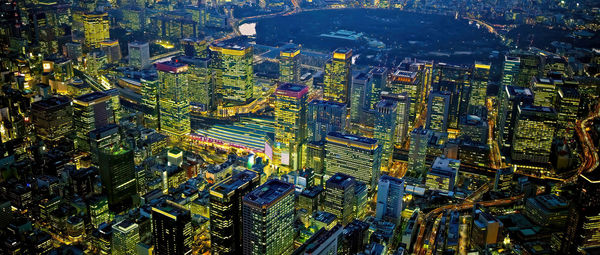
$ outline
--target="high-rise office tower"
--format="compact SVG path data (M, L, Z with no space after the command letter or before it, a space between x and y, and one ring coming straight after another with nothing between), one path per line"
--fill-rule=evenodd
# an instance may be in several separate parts
M554 137L557 120L557 115L553 108L537 106L519 106L514 131L513 144L511 154L511 159L516 162L539 163L549 163L552 143Z
M542 60L541 54L529 50L517 49L515 50L511 50L509 54L511 57L515 57L519 59L519 63L518 74L514 78L514 85L518 86L525 87L529 86L532 78L540 75L540 72Z
M84 30L84 38L85 46L90 49L97 48L100 46L100 43L109 39L110 39L109 30L109 26L108 13L104 12L92 12L90 13L86 13L82 15L83 26Z
M561 137L570 138L574 136L575 130L575 124L577 117L578 112L580 108L580 102L581 98L579 93L577 89L573 87L561 87L558 91L558 121L557 136Z
M216 96L213 79L212 78L212 70L210 62L211 60L207 58L181 56L181 57L176 58L176 61L189 65L188 73L189 93L191 107L194 111L198 110L203 112L206 111L211 111L216 109Z
M436 158L430 170L428 171L426 179L426 185L429 190L435 190L445 192L450 192L454 190L454 187L457 181L459 168L460 168L460 160L446 158L445 156L441 156Z
M510 153L510 149L512 145L513 136L516 119L518 115L518 107L521 106L533 104L533 94L530 89L521 87L509 86L503 86L502 90L499 93L499 106L496 124L496 136L498 140L499 148L504 155L508 155Z
M64 97L49 97L49 98L35 102L31 104L31 110L32 122L35 128L36 134L43 140L49 143L55 143L65 138L73 129L73 109L70 98Z
M337 173L341 173L355 177L358 180L366 183L370 194L375 188L376 182L379 178L381 157L381 147L377 140L363 137L335 132L330 132L326 138L326 154L325 167L327 176L331 176Z
M211 54L212 62L215 72L215 82L216 88L220 97L219 98L225 105L229 103L234 104L244 104L251 101L253 97L254 84L253 69L253 48L249 45L243 45L227 42L220 42L209 46Z
M376 113L374 133L374 137L378 142L381 148L381 166L385 171L392 164L392 156L396 139L396 133L397 107L397 102L393 100L383 99L375 105Z
M307 107L306 103L308 91L308 87L302 85L286 83L279 86L276 91L275 116L275 136L276 150L279 154L279 160L275 163L295 171L301 167L301 145L306 136L306 111Z
M129 65L135 68L140 70L148 68L151 65L150 60L149 46L148 42L133 41L128 43L128 57Z
M154 254L159 255L191 254L193 237L190 211L176 204L168 201L164 203L152 208L152 232L154 247Z
M379 180L378 187L377 198L376 215L376 219L388 221L394 223L398 226L401 222L401 215L403 208L404 184L404 180L392 177L387 175L383 175Z
M325 68L324 87L324 98L327 100L343 103L349 103L350 92L351 72L352 49L341 48L333 51L333 57L327 61Z
M141 79L141 101L142 111L144 114L144 127L160 130L160 125L159 116L160 118L159 110L159 106L158 93L159 83L158 79L148 78L150 79Z
M600 246L600 237L598 233L600 230L600 208L598 205L600 202L600 180L597 169L593 172L589 173L585 173L579 176L577 182L577 197L570 203L571 207L569 215L567 219L567 228L561 250L561 254L576 254L587 248Z
M136 245L140 242L139 225L129 220L124 220L119 223L112 225L112 235L111 248L112 254L121 255L136 254Z
M427 115L426 128L434 131L441 132L446 132L448 128L450 107L450 101L451 93L447 91L435 91L430 93L428 103Z
M185 38L180 40L180 44L181 44L184 51L185 56L192 57L207 58L208 56L208 45L207 41L203 39L193 38Z
M345 226L346 225L351 222L354 216L354 204L355 196L354 198L356 182L355 177L341 173L336 173L327 180L325 186L325 200L323 205L324 211L336 215L339 223Z
M495 176L494 185L494 186L493 190L499 192L510 192L512 184L514 173L514 169L511 167L507 167L505 168L497 169Z
M471 92L469 98L469 108L468 112L471 114L476 114L480 115L482 113L481 108L485 108L486 104L486 99L488 83L491 63L475 62L474 69L471 78Z
M346 122L347 110L346 105L344 104L331 101L313 100L308 105L307 123L308 139L311 141L320 141L324 140L327 134L335 131L340 132L344 130L347 124Z
M98 164L101 156L101 152L107 149L110 149L120 144L121 140L121 136L119 126L115 124L109 124L93 130L89 132L90 153L92 159L92 163Z
M158 72L159 90L158 88L159 96L160 129L168 135L174 137L177 141L190 132L190 108L189 85L187 73L189 66L183 63L171 62L156 63L156 68Z
M379 103L381 93L387 86L389 72L386 67L374 67L369 72L370 81L367 85L365 90L364 103L364 109L374 110L375 104Z
M418 114L418 105L422 105L421 98L421 93L423 93L422 80L418 72L409 71L403 70L396 70L391 74L389 84L391 92L395 94L400 94L405 93L410 99L410 112L409 110L410 121L409 125L413 122Z
M534 96L534 105L539 106L555 108L558 96L558 87L552 79L548 78L541 78L533 77L531 81L531 85L530 86L533 92Z
M137 193L136 186L136 181L134 157L133 151L118 145L111 148L100 151L99 160L99 171L103 190L107 195L109 207L112 211L119 213L131 207L133 198Z
M99 43L100 47L100 50L104 52L107 57L109 63L118 63L121 59L121 52L120 45L118 40L107 40Z
M471 232L469 233L470 241L472 245L481 249L490 245L496 244L502 240L503 234L503 223L495 217L488 213L484 212L479 209L474 209L474 212L472 216L473 222L472 220Z
M366 101L365 94L367 88L371 83L371 79L368 73L362 72L352 77L350 100L350 120L354 123L360 122L362 113L363 113L365 104L365 99Z
M288 48L280 52L279 65L279 81L281 82L294 83L298 83L300 80L300 74L301 70L300 61L300 50L296 48Z
M436 65L434 70L433 91L446 91L450 93L449 105L448 128L457 129L460 117L466 115L467 112L471 87L470 79L472 70L467 67L455 65L451 65L443 63L440 63Z
M73 125L75 132L75 148L84 151L89 151L89 132L95 129L115 122L111 99L110 95L103 92L93 92L74 98L73 101Z
M487 143L489 127L488 126L488 122L477 116L473 115L467 115L462 118L459 127L461 133L461 137L467 139L467 138L472 141L478 143L483 144Z
M242 228L243 224L242 217L242 197L255 189L260 183L259 175L255 172L249 170L245 170L216 184L210 188L210 222L211 252L214 254L238 254L242 252Z
M398 94L394 94L386 92L381 93L381 98L385 100L391 100L396 102L397 106L396 131L394 144L397 145L402 144L407 138L408 128L410 120L409 111L410 113L410 97L407 96L407 93Z
M424 176L427 169L426 162L427 149L429 141L433 135L433 131L420 127L413 130L410 134L410 142L408 160L407 167L407 171L414 173L420 176Z
M519 73L520 61L520 57L510 56L506 55L505 58L503 66L502 79L502 85L505 86L511 86L515 85L516 77L517 77Z
M294 232L289 230L293 229L294 218L294 185L274 179L272 179L244 196L243 201L243 254L247 255L254 254L287 254L291 253L294 247Z

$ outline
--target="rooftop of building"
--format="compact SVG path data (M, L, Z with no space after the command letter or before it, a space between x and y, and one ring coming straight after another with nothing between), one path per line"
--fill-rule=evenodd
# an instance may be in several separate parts
M329 224L333 222L337 219L337 216L334 214L328 212L322 211L316 211L313 215L313 219L316 221L321 222L327 224Z
M314 198L316 197L324 191L323 187L321 186L311 186L310 188L304 189L300 195L301 196L307 197L310 198Z
M35 109L35 108L48 110L56 107L60 107L70 105L71 101L68 97L58 96L60 97L51 97L32 103L32 108Z
M334 107L338 107L342 108L343 106L345 109L346 105L346 104L333 101L321 100L314 100L309 103L309 104L318 105L325 105Z
M326 140L331 142L342 141L356 143L361 144L372 145L376 145L378 141L375 139L348 134L344 134L339 132L331 132L327 134L328 139ZM334 138L330 140L329 138Z
M356 182L355 177L341 173L336 173L336 174L329 178L326 182L326 187L340 187L345 188L349 186L355 185Z
M103 92L98 91L94 91L96 92L93 92L76 97L74 101L76 101L88 103L101 99L109 97L109 95Z
M249 185L250 181L258 179L258 175L255 171L245 170L226 179L214 185L210 190L211 194L217 194L228 195L243 186Z
M243 198L244 204L248 204L263 208L271 205L276 202L282 197L294 191L294 185L292 184L275 179L271 179L264 184L249 193Z
M184 63L173 61L166 61L164 62L156 63L156 69L159 71L175 73L178 73L183 72L187 70L188 65Z
M540 206L544 209L548 211L559 211L568 209L568 201L562 197L557 196L553 194L544 194L546 195L542 195L530 198L528 200L529 203L534 203Z
M177 218L178 217L188 215L191 213L189 211L173 204L168 202L165 202L161 204L156 206L157 207L152 207L152 211L166 216L176 220Z

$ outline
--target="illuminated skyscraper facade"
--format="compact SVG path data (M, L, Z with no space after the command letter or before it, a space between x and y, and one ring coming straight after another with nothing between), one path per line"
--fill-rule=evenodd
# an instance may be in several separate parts
M573 87L561 87L558 91L558 121L557 136L561 137L570 138L575 134L575 125L577 117L580 107L580 95L577 89Z
M110 95L103 92L93 92L74 98L73 101L73 125L75 132L75 148L84 151L89 151L89 141L88 137L89 132L95 129L115 122L111 99Z
M152 232L154 247L154 254L160 255L183 254L191 254L192 250L193 232L190 211L185 209L177 204L167 201L155 207L152 207Z
M384 92L380 94L382 99L395 101L397 105L397 117L395 123L396 127L395 129L396 131L394 144L397 145L401 144L406 141L410 119L409 115L411 103L410 97L407 96L407 93L395 94Z
M503 63L502 81L502 85L505 86L510 86L515 85L516 77L518 76L519 72L520 63L520 59L519 57L511 56L505 56L504 65Z
M150 78L148 79L141 79L141 91L142 101L141 103L144 114L144 126L148 128L159 130L160 126L159 116L160 118L159 109L158 91L159 85L159 80Z
M347 109L345 104L330 101L314 100L308 103L307 128L308 139L311 141L320 141L324 140L328 133L335 131L342 132L346 127L347 123Z
M584 254L583 249L600 246L600 237L598 234L600 230L600 208L598 205L600 202L600 179L596 170L595 172L583 174L578 177L577 184L577 196L571 203L571 207L567 221L567 227L561 249L561 254Z
M105 41L110 39L109 30L109 26L108 13L104 12L93 12L89 13L85 13L82 17L83 21L85 46L91 49L99 47L101 42Z
M389 88L392 93L396 94L400 94L405 93L410 99L410 108L409 113L411 124L415 119L418 112L418 106L421 102L420 101L421 95L423 89L420 77L417 72L408 71L402 70L396 70L391 76L389 83Z
M496 135L501 152L505 155L509 155L512 144L515 124L518 113L518 107L533 104L533 94L530 89L521 87L511 86L503 86L502 90L499 93L499 106L497 118L496 132L498 132Z
M377 140L363 137L335 132L330 132L326 138L326 157L325 164L326 176L332 176L337 173L342 173L354 177L358 180L366 183L370 194L374 189L379 176L381 163L381 147Z
M182 56L175 59L179 62L189 65L188 74L188 79L190 99L190 103L193 110L198 111L213 111L216 107L216 97L212 73L213 74L210 62L211 60L206 58L202 58Z
M242 197L260 185L260 179L258 174L249 170L245 170L214 185L210 190L210 226L211 250L213 254L238 254L242 252L242 245L243 241L242 234L243 227L242 212Z
M325 186L325 200L323 205L324 211L336 215L339 223L346 225L353 220L354 212L354 206L356 182L355 177L342 173L336 173L327 180Z
M250 101L253 97L254 82L253 71L253 48L248 45L240 45L232 43L220 42L210 46L212 64L215 70L215 84L219 95L219 99L226 105L230 103L235 105L240 104L244 104Z
M190 132L190 108L189 85L187 73L189 66L185 64L174 62L164 62L155 64L158 72L159 91L159 113L160 127L161 131L174 138L179 139Z
M112 148L101 150L99 157L99 170L102 183L102 188L107 195L109 207L113 212L119 213L131 207L133 200L133 196L137 195L136 184L135 166L134 159L134 154L132 150L117 146L113 146Z
M396 139L396 133L397 107L397 102L393 100L383 99L375 105L376 114L374 132L374 137L378 142L381 148L381 165L382 169L387 169L390 165L392 160L392 156Z
M298 83L300 80L300 74L301 70L300 61L300 50L296 48L292 48L288 49L280 51L279 67L279 82Z
M301 145L306 136L306 116L308 87L301 85L289 83L284 83L278 87L275 93L276 97L275 108L275 146L279 155L276 163L283 167L293 170L297 170L301 165Z
M140 242L139 225L129 220L124 220L119 223L112 226L112 242L111 246L112 254L121 255L136 254L136 245Z
M380 220L390 221L398 225L401 223L401 215L403 208L404 184L404 180L392 177L387 175L383 175L379 180L378 185L376 215L375 217Z
M66 137L73 129L73 108L71 105L71 100L66 97L51 97L49 98L32 103L31 110L32 122L36 130L37 135L45 141L52 143L58 142Z
M260 254L290 254L294 248L294 231L290 231L294 228L294 185L273 178L244 196L243 201L243 255Z
M129 65L138 69L145 69L149 67L151 63L150 64L150 59L149 46L148 42L133 41L128 43L128 57Z
M325 68L324 87L324 99L341 103L349 103L350 94L352 50L343 48L334 51L331 59L327 61Z
M481 114L481 108L485 108L486 104L486 99L488 83L491 63L475 62L474 69L472 74L471 83L471 92L469 98L469 110L468 110L470 114Z
M448 120L446 124L448 128L457 129L460 117L466 115L469 102L469 96L471 88L470 78L471 76L471 69L467 67L455 65L451 65L443 63L440 63L435 66L433 81L433 91L446 91L450 93L449 103Z
M383 91L387 88L388 77L389 73L388 69L385 67L374 67L369 72L370 81L367 85L365 91L364 108L366 109L373 110L375 105L379 102L381 93Z
M550 159L551 148L557 122L557 115L553 108L537 106L519 106L517 119L515 124L512 150L511 155L511 159L518 162L537 163L547 163Z
M426 162L427 149L429 141L433 135L433 131L420 127L413 130L410 134L410 143L408 161L407 171L411 172L417 175L423 177L427 169Z
M556 106L558 95L558 87L552 79L548 78L541 78L533 77L530 85L534 95L534 105L538 106L549 107L553 108Z
M427 117L426 128L434 131L441 132L446 132L448 128L450 107L450 100L451 94L447 91L435 91L430 93L428 102Z
M370 75L367 73L362 72L357 75L353 76L351 85L350 110L350 120L354 123L359 123L364 111L365 101L366 100L365 95L367 88L371 83Z

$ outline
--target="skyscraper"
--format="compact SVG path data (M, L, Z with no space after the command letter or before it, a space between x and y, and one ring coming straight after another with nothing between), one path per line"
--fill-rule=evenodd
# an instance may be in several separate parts
M178 140L190 132L190 108L189 85L187 73L189 66L185 64L174 62L164 62L155 64L158 72L159 88L159 99L160 127L162 131Z
M359 122L364 109L366 97L365 99L365 93L368 87L371 83L371 79L368 73L362 72L352 77L350 100L350 120L355 123Z
M460 117L466 115L468 107L471 88L470 78L472 70L467 67L455 65L451 65L443 63L440 63L435 66L434 72L433 91L446 91L450 93L449 104L449 109L447 126L448 128L457 129Z
M378 187L377 197L376 216L375 214L376 219L381 220L389 221L398 225L401 223L401 215L403 208L404 184L404 180L392 177L387 175L383 175L379 180Z
M188 73L188 77L190 101L191 106L194 111L211 111L216 109L216 94L212 74L213 74L211 66L210 59L204 58L182 56L175 59L176 61L189 65Z
M177 204L168 201L155 207L152 207L152 232L154 247L154 254L159 255L191 254L192 243L193 239L192 232L192 228L190 212Z
M99 47L101 42L105 41L110 39L109 30L109 26L108 13L104 12L93 12L89 13L86 13L82 15L84 31L85 46L91 49Z
M120 213L132 206L133 196L137 195L134 156L133 151L119 146L114 146L111 148L100 151L99 160L99 169L103 190L107 196L110 209L114 212Z
M395 94L384 92L380 94L382 99L395 101L397 105L396 131L394 144L398 145L403 143L407 138L408 130L410 119L409 113L410 113L411 102L410 97L407 96L407 93Z
M346 105L344 104L331 101L313 100L308 105L307 123L308 139L311 141L320 141L324 140L327 134L335 131L340 132L344 130L347 124L346 122L347 110Z
M379 102L381 93L387 86L389 72L386 67L376 67L369 70L369 75L370 79L365 90L364 108L372 110L375 109L375 104Z
M150 59L149 46L148 42L133 41L128 43L128 54L129 66L139 69L145 69L149 67L151 63L150 64Z
M331 176L337 173L342 173L354 177L358 180L366 183L370 194L375 188L376 182L379 178L381 161L381 147L377 140L363 137L335 132L330 132L326 138L326 154L325 167L327 176Z
M511 159L516 162L537 163L549 163L552 143L554 137L557 120L557 115L553 108L537 106L519 106L514 131L513 144L511 154Z
M554 108L556 106L558 95L558 87L552 79L548 78L541 78L533 77L530 85L534 95L534 105Z
M454 190L454 187L457 181L459 168L460 168L460 160L452 159L442 156L436 158L430 170L427 174L426 185L429 190L436 190L444 192L450 192Z
M90 152L93 164L98 164L101 156L101 152L105 150L113 148L115 146L120 145L121 139L121 135L119 131L119 126L115 124L109 124L93 130L89 132Z
M213 254L238 254L242 252L242 228L243 224L242 217L242 197L255 189L260 184L260 179L258 174L249 170L245 170L216 184L210 188L210 223L211 249Z
M578 112L580 108L580 102L581 98L579 93L577 89L573 87L561 87L558 91L558 121L557 136L561 137L570 138L574 136L575 130L575 124L577 117Z
M286 83L279 86L276 91L275 116L275 137L276 149L279 153L279 160L275 163L292 170L297 170L301 165L301 145L306 136L306 103L308 91L308 87L302 85Z
M351 69L352 53L351 49L340 48L333 52L333 57L327 61L325 68L324 87L324 98L327 100L343 103L348 103L350 95Z
M337 173L326 181L325 188L325 200L323 205L324 211L336 215L339 223L340 223L344 226L352 221L354 216L354 204L355 196L354 198L356 182L354 177L341 173Z
M520 62L520 58L518 57L510 56L506 55L505 58L503 66L502 79L502 85L505 86L513 86L519 73Z
M141 101L142 111L144 114L144 127L160 130L160 123L159 119L160 115L159 112L158 87L159 89L158 79L148 78L150 79L141 79L141 97L142 95Z
M300 61L300 50L296 48L283 49L280 53L279 66L279 82L298 83L300 80L300 74L301 70Z
M37 135L45 141L51 143L58 142L66 137L73 129L73 108L71 105L71 100L66 97L51 97L49 98L32 103L31 110L32 122L35 128Z
M95 129L115 122L111 99L110 95L103 92L93 92L74 98L73 101L73 125L75 132L75 148L84 151L89 151L89 132Z
M469 110L468 110L470 114L481 114L481 108L485 108L486 104L486 99L488 83L491 64L489 63L475 62L475 64L471 79L471 91L469 99Z
M390 91L395 94L400 94L405 93L410 99L410 107L409 114L411 123L413 122L418 114L419 105L421 105L421 93L423 93L423 89L422 82L421 78L417 72L402 70L397 70L391 74L390 83Z
M597 169L590 173L585 173L579 176L577 182L577 197L570 203L571 208L567 220L567 228L561 250L562 254L576 254L580 252L585 248L596 247L600 246L600 237L598 233L600 230L600 208L598 205L600 202L600 179L598 176L598 171Z
M387 169L390 165L392 161L392 156L396 139L396 133L397 107L397 102L392 100L384 99L377 103L375 107L376 113L374 133L374 137L378 142L381 148L381 165L382 169Z
M498 132L496 135L501 152L505 155L509 155L512 144L514 129L516 123L516 119L518 115L518 107L526 105L533 104L533 94L530 89L521 87L509 86L503 86L502 90L499 93L499 108L497 118L496 132Z
M243 201L243 254L247 255L256 254L287 254L291 253L294 247L294 232L292 232L294 219L294 185L273 178L244 196Z
M109 63L118 63L121 59L121 51L120 47L119 42L118 40L107 40L99 43L101 51L103 51L107 57Z
M413 130L410 135L410 143L408 159L407 167L407 171L415 174L422 177L426 171L426 161L427 149L429 141L433 135L433 131L420 127Z
M140 240L139 229L139 225L127 219L120 222L120 223L112 225L112 237L111 246L112 254L119 255L125 255L132 254L136 253L136 247Z
M447 91L435 91L430 93L428 102L427 117L426 128L434 131L441 132L446 132L448 128L450 107L451 107L450 102L451 93Z
M225 42L219 42L210 46L209 48L211 52L212 62L215 72L215 85L223 105L230 103L235 105L250 102L253 97L254 84L253 69L253 50L252 46L246 45L242 45L227 41Z

